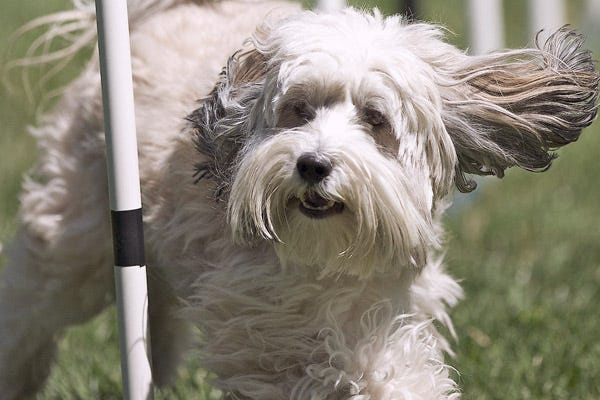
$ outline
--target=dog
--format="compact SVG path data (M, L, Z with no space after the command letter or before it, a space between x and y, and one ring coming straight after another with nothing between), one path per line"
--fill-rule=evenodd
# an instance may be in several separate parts
M442 216L455 188L465 193L476 189L470 174L502 177L511 166L541 172L550 167L557 148L575 141L596 116L599 75L579 33L563 27L538 47L471 56L445 42L441 27L351 8L333 13L302 11L298 5L278 1L209 3L189 0L130 0L132 59L149 284L149 300L154 379L160 386L172 383L181 357L194 346L200 349L201 362L226 398L271 400L292 399L459 399L460 391L444 358L452 350L439 328L455 336L448 311L463 296L459 285L444 269ZM19 400L36 394L50 371L58 334L68 326L89 320L113 301L113 271L100 83L97 60L93 59L34 133L40 144L40 160L23 187L19 227L0 280L0 397ZM94 28L92 5L80 1L78 17Z

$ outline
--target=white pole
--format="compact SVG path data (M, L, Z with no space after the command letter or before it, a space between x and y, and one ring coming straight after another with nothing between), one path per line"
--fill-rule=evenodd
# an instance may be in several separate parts
M600 0L587 0L586 3L586 13L588 17L588 18L593 19L596 23L600 22Z
M346 0L317 0L317 9L321 11L329 12L333 12L341 10L347 6Z
M128 400L147 400L153 398L147 312L148 299L143 239L141 201L134 108L127 8L126 0L96 0L96 5L106 140L107 164L115 259L115 278L119 325L123 390L123 397Z
M566 9L564 0L529 0L530 35L533 38L543 29L539 37L540 42L542 43L556 30L565 24L567 19L566 14Z
M484 54L493 50L503 49L504 45L504 22L502 4L502 0L469 0L469 9L471 53L476 54Z
M600 43L600 0L586 0L585 15L583 19L583 23L585 28L586 35L589 42L589 46L593 48L597 48Z

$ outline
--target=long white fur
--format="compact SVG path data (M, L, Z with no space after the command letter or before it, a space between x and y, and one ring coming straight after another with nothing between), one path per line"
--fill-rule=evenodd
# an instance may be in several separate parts
M301 12L295 4L276 2L137 1L130 3L132 54L150 292L154 377L159 384L171 383L181 358L195 344L213 382L231 398L324 400L455 399L460 395L443 355L452 352L437 328L441 323L455 336L447 310L463 296L459 285L444 270L440 253L444 235L440 220L454 183L462 190L473 190L464 173L501 174L512 165L535 170L546 168L553 157L549 150L572 141L594 119L598 76L577 35L562 29L545 47L472 58L444 42L440 28L351 9L333 15ZM40 143L40 161L23 187L19 229L0 279L0 398L20 399L35 395L47 377L56 347L55 337L67 326L90 318L112 301L112 274L100 86L97 64L94 60L70 86L55 109L34 132ZM319 184L309 184L297 173L296 160L305 153L315 153L332 161L332 173ZM298 208L307 191L343 204L343 212L318 220L306 217ZM312 110L310 118L289 128L283 122L298 103ZM92 23L90 1L78 3L77 20ZM387 122L378 128L366 117L374 108ZM47 20L70 21L72 14L61 14ZM190 334L193 325L202 331L198 342ZM549 117L547 109L562 111Z

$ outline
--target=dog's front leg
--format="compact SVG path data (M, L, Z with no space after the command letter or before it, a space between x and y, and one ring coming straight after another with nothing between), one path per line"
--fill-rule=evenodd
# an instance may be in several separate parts
M401 284L394 285L390 279L390 283L367 285L365 289L352 299L355 305L345 314L334 315L330 313L325 322L326 327L320 331L317 346L309 363L305 368L306 376L300 379L295 388L294 398L314 398L331 400L350 399L390 400L407 398L429 400L435 399L439 400L457 398L456 386L449 375L449 368L445 365L443 354L445 342L440 338L430 317L424 318L406 306L408 289ZM345 301L341 298L331 301L336 302Z
M391 279L365 282L353 278L316 280L273 271L255 264L251 268L237 269L235 275L226 270L206 275L202 283L195 319L204 333L205 343L202 354L205 367L216 376L215 384L226 392L235 393L234 398L261 400L333 400L362 399L379 400L411 399L436 400L456 398L455 386L443 361L443 344L436 332L431 317L417 316L427 309L421 304L418 311L411 309L410 283Z

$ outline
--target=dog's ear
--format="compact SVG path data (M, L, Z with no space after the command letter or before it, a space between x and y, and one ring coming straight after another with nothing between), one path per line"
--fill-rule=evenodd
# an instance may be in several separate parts
M227 67L227 74L231 86L238 87L259 82L263 80L265 76L267 63L267 58L265 55L254 48L238 53L231 58Z
M442 88L444 102L443 121L454 144L458 158L455 182L460 191L470 191L477 187L464 174L494 175L502 177L506 168L516 166L533 171L545 171L556 156L553 152L557 148L577 140L582 129L591 124L596 115L599 75L591 58L591 53L582 48L583 41L582 36L566 28L562 28L553 34L543 46L530 49L497 52L482 56L467 56L458 62L451 78L452 83Z
M247 141L251 130L247 124L251 124L254 105L262 93L266 69L266 57L254 48L253 49L237 53L232 56L223 70L216 85L210 94L199 102L199 107L190 114L187 119L191 125L193 140L197 150L203 155L204 160L196 165L196 177L198 181L204 178L212 178L218 185L216 196L220 197L223 192L227 190L231 176L231 171L240 150Z

